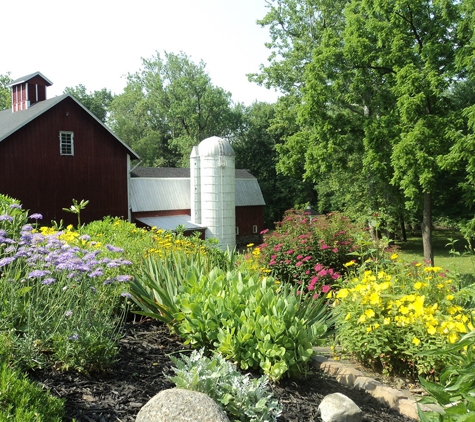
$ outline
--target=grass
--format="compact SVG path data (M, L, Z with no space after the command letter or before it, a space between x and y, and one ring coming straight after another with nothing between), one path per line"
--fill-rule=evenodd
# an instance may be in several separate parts
M435 265L462 274L475 274L475 255L468 253L467 242L459 232L455 230L445 229L438 229L433 231L433 236L434 258ZM423 261L423 250L422 239L421 235L409 234L406 242L399 241L395 242L400 249L400 255L404 260L411 261ZM452 246L450 245L451 239L456 241ZM450 251L454 248L455 254Z

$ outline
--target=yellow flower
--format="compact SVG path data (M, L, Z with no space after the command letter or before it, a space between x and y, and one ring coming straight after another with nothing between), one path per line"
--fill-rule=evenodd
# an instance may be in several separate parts
M450 294L446 296L446 298L448 301L452 301L454 298L454 296Z
M370 296L370 304L374 305L379 303L380 299L378 293L372 293Z
M345 267L349 267L356 264L355 263L354 261L350 261L344 264Z
M427 332L431 335L435 334L436 332L436 328L432 325L430 325L427 330Z
M339 298L343 299L347 297L349 293L348 289L341 289L336 296L338 298Z
M371 318L375 316L375 312L371 309L367 309L364 314L367 316L365 317Z
M414 337L412 341L412 343L416 345L417 346L421 343L420 339L419 339L416 337Z
M417 290L421 289L423 286L424 285L420 282L416 282L414 285L414 288Z
M393 253L390 257L391 260L396 260L398 258L398 254L397 253Z
M348 321L351 317L351 313L348 313L345 318L345 321Z
M366 321L366 317L363 313L359 318L357 322L358 323L364 323Z
M248 246L246 247L250 248L255 245L253 244L255 243L250 243L246 245Z
M385 325L389 325L391 322L391 318L384 318L383 323Z

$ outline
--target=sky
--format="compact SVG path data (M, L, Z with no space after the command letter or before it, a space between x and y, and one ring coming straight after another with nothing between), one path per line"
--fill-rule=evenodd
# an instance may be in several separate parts
M231 93L233 101L251 105L254 101L275 102L279 93L248 81L246 74L258 72L261 64L265 65L270 54L264 43L270 40L267 28L262 28L255 23L267 13L266 0L86 0L76 1L54 0L17 0L14 7L2 21L3 39L0 56L0 74L10 73L10 78L15 79L39 71L54 84L47 90L48 99L61 94L66 87L74 87L82 83L89 92L106 88L116 94L122 93L126 83L125 75L137 72L142 68L142 58L151 59L158 51L162 56L165 51L176 54L183 52L195 63L204 62L212 83Z

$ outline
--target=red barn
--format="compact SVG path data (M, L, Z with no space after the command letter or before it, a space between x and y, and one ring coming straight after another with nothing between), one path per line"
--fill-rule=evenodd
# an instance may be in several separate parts
M65 224L78 222L75 216L62 210L71 206L73 200L89 200L89 204L81 214L81 221L85 223L90 221L99 220L108 215L130 219L129 187L130 183L130 161L139 157L98 119L70 95L63 95L50 99L46 99L46 87L52 83L40 73L36 72L11 83L12 95L12 109L0 111L0 192L20 200L24 208L33 213L42 213L44 223L63 220Z

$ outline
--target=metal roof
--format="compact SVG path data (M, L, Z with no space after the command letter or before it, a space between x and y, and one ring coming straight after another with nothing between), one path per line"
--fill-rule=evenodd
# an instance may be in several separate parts
M167 178L163 179L153 178L130 178L131 205L133 212L150 211L177 210L181 210L190 209L190 183L189 178Z
M106 130L129 151L132 159L139 159L140 157L127 145L121 140L105 125L93 114L77 100L72 96L68 94L64 94L53 98L38 102L31 106L27 109L14 112L10 109L0 111L0 142L4 140L12 134L47 111L67 98L71 98L75 102L81 107Z
M131 171L131 177L136 178L140 177L142 178L146 177L151 178L190 178L190 169L188 168L155 167L137 167ZM244 169L235 169L235 178L245 178L256 179L248 170Z
M173 216L146 217L135 218L139 221L145 224L150 227L158 227L165 230L173 230L180 226L184 226L186 230L200 229L204 229L207 227L191 223L191 215L175 215Z
M172 210L186 210L191 209L190 186L190 178L152 178L136 177L130 179L131 204L133 212L159 211ZM254 178L235 178L235 206L264 206L265 202L257 180Z

